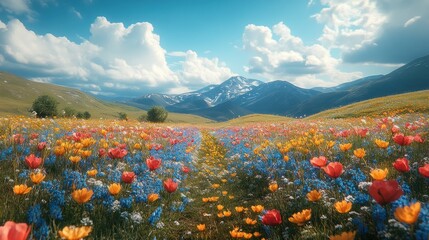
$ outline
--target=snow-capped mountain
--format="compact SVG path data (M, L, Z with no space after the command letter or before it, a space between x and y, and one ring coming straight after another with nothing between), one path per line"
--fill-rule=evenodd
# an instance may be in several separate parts
M210 85L196 91L182 94L148 94L131 101L132 105L136 105L144 109L148 109L155 105L163 106L170 110L179 111L182 109L187 110L192 109L196 109L215 106L244 94L252 90L263 83L258 80L248 79L241 76L236 76L231 78L218 85Z

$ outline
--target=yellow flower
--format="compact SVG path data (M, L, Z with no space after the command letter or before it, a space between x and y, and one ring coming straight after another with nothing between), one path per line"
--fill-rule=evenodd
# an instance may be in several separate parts
M328 148L332 148L335 144L337 142L333 141L327 141L326 143Z
M409 206L399 207L395 209L394 215L397 220L403 223L412 224L413 224L417 221L421 208L421 203L419 202L415 202L417 203L412 204Z
M352 203L350 202L348 202L344 200L340 202L336 202L334 205L334 206L337 211L337 212L342 213L347 213L351 210L352 206Z
M141 149L141 145L139 143L135 143L133 147L136 151L137 150Z
M355 238L356 232L357 231L353 231L351 232L342 232L341 234L337 235L332 235L328 238L331 240L353 240Z
M244 208L245 207L240 206L236 206L238 207L235 207L236 212L241 213L239 212L243 212Z
M361 148L357 148L359 149L354 150L353 154L354 152L354 154L357 158L361 158L365 157L366 153L365 149Z
M322 195L323 194L319 191L317 190L313 190L308 193L307 194L307 199L312 202L315 202L321 199Z
M226 183L227 181L227 179L222 179L221 181L222 183Z
M352 144L353 143L346 143L344 144L339 144L340 150L344 152L349 150L350 148L351 150Z
M375 143L379 148L386 149L388 147L389 143L389 142L378 139L375 139Z
M216 188L215 189L220 187L220 184L212 184L212 188Z
M45 179L45 175L42 173L41 172L35 173L32 172L30 175L30 177L31 181L35 184L39 184L41 182Z
M87 170L87 175L91 177L95 177L98 172L97 169L93 169L88 171Z
M199 224L198 223L197 228L199 231L204 231L206 228L205 224Z
M159 199L159 195L155 193L150 194L148 196L148 200L149 202L153 202Z
M388 170L386 167L383 171L383 169L375 169L371 170L370 175L374 180L383 180L387 177L388 171Z
M284 161L287 162L289 161L289 159L288 155L285 155L283 158Z
M219 198L220 197L210 197L209 200L209 202L217 202Z
M257 222L258 221L250 218L246 218L245 220L246 224L251 225L255 225Z
M87 237L92 230L92 227L90 226L77 227L71 226L67 226L58 232L61 238L69 240L76 240L81 239Z
M91 156L92 152L93 151L87 150L83 151L79 151L79 155L80 153L81 157L86 158L90 156Z
M270 188L268 189L272 192L274 192L278 190L278 184L276 183L271 183L268 188Z
M257 205L255 206L251 206L252 211L258 213L262 212L264 209L265 208L261 205Z
M222 205L217 205L217 209L220 211L223 210L224 206Z
M15 185L13 188L13 192L17 195L22 195L26 194L30 192L32 188L27 186L26 184L22 184L20 185Z
M76 190L72 192L72 197L76 202L80 204L88 202L91 198L93 194L93 191L91 190L86 189L88 188L84 188L82 189Z
M121 190L121 184L117 183L113 183L108 186L108 190L111 195L115 195L119 194L119 193Z
M226 191L222 191L222 195L225 196L229 193Z
M296 225L300 226L304 225L304 223L310 220L311 216L311 209L304 209L303 211L296 213L293 214L288 220L293 223L298 224Z
M81 159L81 157L79 156L71 156L70 155L69 160L74 163L78 163Z
M223 211L223 215L226 217L227 217L231 216L232 212L228 210L227 211Z

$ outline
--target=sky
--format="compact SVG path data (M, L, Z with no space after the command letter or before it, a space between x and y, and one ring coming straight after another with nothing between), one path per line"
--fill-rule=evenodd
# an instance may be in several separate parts
M170 93L174 94L197 90L210 84L218 84L236 75L264 81L285 80L303 88L328 87L376 74L386 74L412 60L429 54L429 1L424 0L245 0L77 0L0 0L0 71L5 71L39 82L45 82L77 88L101 97L135 97L150 93Z

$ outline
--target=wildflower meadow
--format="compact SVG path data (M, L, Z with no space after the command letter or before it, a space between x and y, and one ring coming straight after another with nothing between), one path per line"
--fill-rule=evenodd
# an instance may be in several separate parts
M35 119L20 117L0 118L0 239L252 239L429 239L429 115L415 114L388 117L320 120L292 119L286 122L245 124L223 127L216 125L195 126L174 124L152 124L133 121L54 119Z

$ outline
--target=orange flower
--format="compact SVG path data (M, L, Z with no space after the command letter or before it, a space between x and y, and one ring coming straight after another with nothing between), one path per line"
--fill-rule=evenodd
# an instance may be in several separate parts
M30 192L32 188L27 186L26 184L22 184L20 185L15 185L13 188L13 192L17 195L22 195L26 194Z
M258 213L262 212L264 209L265 208L261 205L257 205L255 206L251 206L252 211Z
M222 191L222 195L225 196L229 193L226 191Z
M232 212L228 210L224 211L223 210L223 214L226 218L227 217L231 216Z
M375 143L377 146L378 147L384 149L386 149L388 147L389 143L389 142L378 139L375 139Z
M326 166L327 162L327 161L326 157L322 156L318 156L320 157L313 157L310 161L311 164L316 167L322 167Z
M258 232L254 232L253 235L255 237L260 237L261 235L262 234Z
M271 183L268 188L270 188L268 189L272 192L274 192L278 190L278 184L274 182L275 183Z
M206 227L205 224L198 224L197 227L198 230L201 231L205 231Z
M236 212L241 213L239 212L243 212L244 208L245 207L240 206L236 206L238 207L235 207Z
M69 160L74 163L78 163L81 159L81 157L79 156L71 156L70 155Z
M357 158L361 158L365 157L366 153L365 149L361 148L357 148L359 149L354 150L353 154L354 152L354 154Z
M216 188L215 189L220 187L220 184L212 184L212 188Z
M370 175L374 180L383 180L387 177L388 171L388 170L386 167L383 171L383 169L375 169L371 170Z
M26 240L31 230L31 227L25 223L16 223L12 221L8 221L3 225L5 226L0 226L0 239L9 240Z
M147 197L149 202L153 202L159 199L159 195L155 193L152 193L147 196L149 197Z
M108 186L108 190L111 195L115 195L119 194L119 193L121 190L121 185L118 183L113 183Z
M252 238L253 234L251 233L244 233L243 237L244 239L248 239Z
M421 203L419 202L415 202L417 203L412 204L409 206L399 207L395 209L394 215L397 220L403 223L409 224L413 224L417 221L421 208Z
M246 218L245 220L246 224L251 225L255 225L257 222L256 218L255 220L250 218Z
M353 240L355 239L356 231L352 231L354 232L342 232L341 234L337 235L332 235L328 238L331 240Z
M82 189L76 190L72 192L72 197L76 202L80 204L88 202L91 198L93 194L93 191L91 190L86 189L88 188L84 188Z
M337 211L337 212L342 213L347 213L351 210L352 206L352 203L350 202L348 202L344 200L340 202L336 202L334 205L334 206Z
M317 190L313 190L308 193L307 194L307 199L312 202L315 202L321 199L322 195L323 194L319 191Z
M81 239L87 237L92 230L92 227L90 226L75 227L73 226L67 226L58 232L61 238L69 240L76 240Z
M344 152L349 151L347 150L351 149L352 145L352 143L346 143L344 144L339 144L340 150Z
M98 172L97 169L93 169L88 171L87 170L87 175L91 177L95 177Z
M220 211L224 209L224 206L222 205L217 205L218 212L219 211Z
M33 173L30 173L30 177L31 181L35 184L39 184L41 182L45 179L45 175L42 173L41 172L35 173L31 172Z
M299 226L305 225L303 224L311 219L311 209L304 209L303 211L296 213L293 214L288 220L293 223L297 224Z

